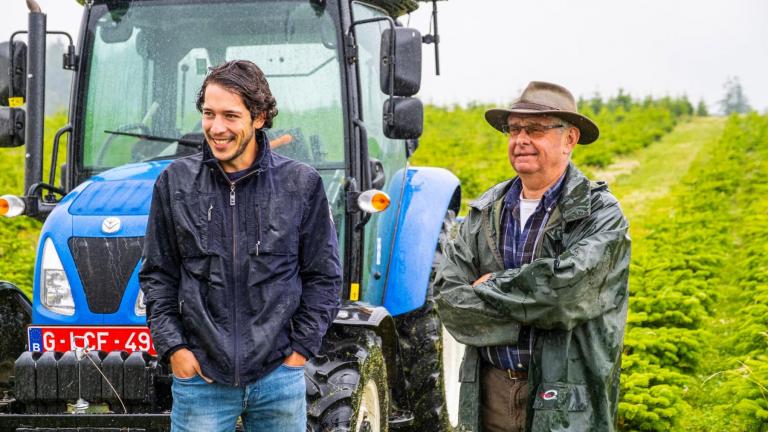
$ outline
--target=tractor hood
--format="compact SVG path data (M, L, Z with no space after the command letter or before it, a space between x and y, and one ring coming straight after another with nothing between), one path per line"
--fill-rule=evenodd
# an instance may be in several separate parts
M157 161L126 165L107 171L93 177L79 186L67 195L48 217L43 229L44 236L49 226L53 228L49 231L75 237L143 237L146 229L146 222L149 211L154 182L159 174L169 165L170 161ZM104 222L108 218L117 218L118 221ZM120 225L115 229L116 222Z
M40 325L51 324L59 325L80 323L126 325L144 325L146 317L135 315L134 308L139 294L138 271L154 183L159 174L169 165L170 161L157 161L122 166L96 175L73 190L55 207L44 223L39 242L34 284L40 287L43 250L45 242L52 243L65 272L76 307L73 316L58 315L41 305L39 289L34 289L33 310L33 322Z
M154 182L161 171L168 165L168 161L126 165L113 169L93 177L78 188L79 192L69 207L69 214L76 216L103 216L126 215L148 215Z
M68 216L72 218L72 236L98 236L143 237L146 229L146 222L150 207L154 182L159 175L168 165L169 160L126 165L102 173L83 183L67 197L73 199L66 207ZM110 223L106 218L113 218ZM115 223L119 224L116 230Z

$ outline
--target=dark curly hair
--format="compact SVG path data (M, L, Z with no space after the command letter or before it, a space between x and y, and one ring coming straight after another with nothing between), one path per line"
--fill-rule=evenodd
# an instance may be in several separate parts
M277 116L276 101L271 92L265 76L261 69L255 64L246 60L233 60L211 69L204 81L197 95L196 107L201 113L205 98L205 90L209 84L214 83L240 96L244 104L249 111L252 118L256 118L262 112L264 116L264 128L271 128L273 118Z

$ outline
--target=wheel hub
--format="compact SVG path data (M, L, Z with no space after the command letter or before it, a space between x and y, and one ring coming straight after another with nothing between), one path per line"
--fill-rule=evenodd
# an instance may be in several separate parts
M357 432L382 432L380 429L382 415L378 390L377 386L374 380L370 379L366 383L361 396L360 406L357 419Z
M442 364L446 404L450 422L453 427L458 426L459 402L459 391L460 387L459 376L460 367L464 352L464 345L455 340L443 325L442 329L443 343L443 349Z

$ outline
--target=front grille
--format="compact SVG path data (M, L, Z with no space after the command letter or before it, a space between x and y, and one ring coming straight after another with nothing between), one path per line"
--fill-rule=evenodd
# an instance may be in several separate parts
M80 279L84 288L90 312L103 314L114 313L119 309L127 283L141 256L143 244L143 237L117 237L109 238L87 237L71 237L68 243L75 262Z

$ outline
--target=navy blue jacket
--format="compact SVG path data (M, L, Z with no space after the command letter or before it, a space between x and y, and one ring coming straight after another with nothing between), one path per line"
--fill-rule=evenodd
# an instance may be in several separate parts
M337 314L340 304L341 274L336 233L321 178L313 168L271 152L265 133L258 131L259 156L248 172L232 184L205 144L201 153L174 161L161 174L155 183L144 248L144 263L138 276L147 303L147 320L158 356L164 358L180 347L188 347L199 361L203 374L222 384L239 385L252 383L276 368L294 350L309 358L318 353L325 332Z

